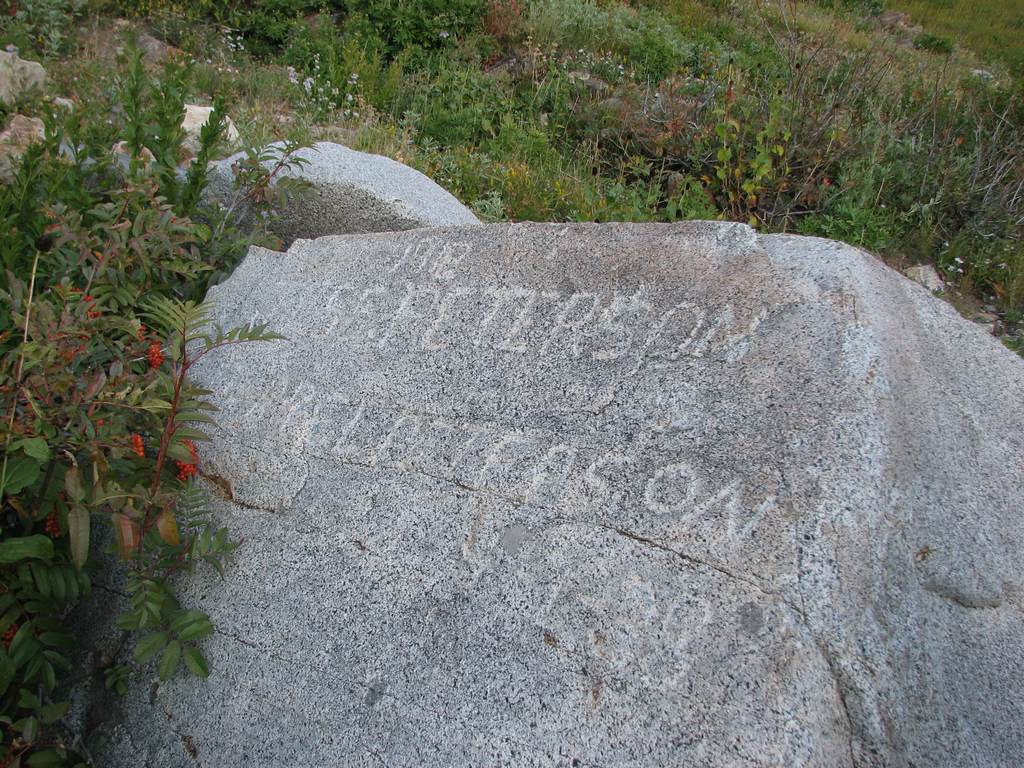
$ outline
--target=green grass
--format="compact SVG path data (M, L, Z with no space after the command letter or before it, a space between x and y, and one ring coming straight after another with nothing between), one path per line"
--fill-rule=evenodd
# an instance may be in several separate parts
M982 60L1003 62L1017 77L1024 76L1024 2L1020 0L887 0L887 8L908 12L914 22L922 25L926 32L946 36L975 52Z

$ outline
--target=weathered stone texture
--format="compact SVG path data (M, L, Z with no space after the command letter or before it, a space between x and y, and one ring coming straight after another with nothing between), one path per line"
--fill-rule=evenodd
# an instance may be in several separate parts
M203 364L197 377L218 393L220 428L201 468L230 487L235 502L219 501L220 516L245 542L225 580L196 581L185 595L211 613L220 631L206 646L216 671L206 683L185 678L132 692L102 754L106 765L294 765L1011 766L1024 757L1024 519L1024 365L927 291L854 248L819 239L757 235L743 225L692 223L677 225L499 225L299 241L285 255L255 248L230 279L210 293L222 323L268 319L289 341L235 348Z

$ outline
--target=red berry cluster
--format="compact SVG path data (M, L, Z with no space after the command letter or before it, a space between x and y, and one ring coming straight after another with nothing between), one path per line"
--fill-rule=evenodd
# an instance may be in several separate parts
M131 435L132 451L140 457L145 457L144 443L141 435L134 433Z
M7 649L9 649L14 637L19 629L19 625L17 623L13 623L7 630L2 637L2 641Z
M63 534L56 512L51 512L46 519L44 530L52 538L60 538Z
M164 357L161 345L159 342L153 342L148 346L147 357L151 368L156 369L164 362Z
M87 312L87 318L94 319L102 315L102 311L97 309L90 308ZM91 295L85 294L82 300L87 304L93 304L95 300Z
M176 464L179 470L177 476L181 482L185 482L190 478L197 474L198 464L198 457L196 448L194 442L190 440L185 440L184 442L188 448L192 459L191 463L176 461Z

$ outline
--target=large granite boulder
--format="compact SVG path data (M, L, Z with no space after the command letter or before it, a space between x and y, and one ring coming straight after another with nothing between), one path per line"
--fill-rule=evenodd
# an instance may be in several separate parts
M285 197L272 224L274 231L288 243L298 238L316 238L324 235L394 231L418 228L478 224L478 218L450 193L416 170L386 157L355 151L336 143L320 142L295 153L303 164L283 170L276 178L296 178L306 182L306 188L295 194ZM226 207L231 207L236 201L233 165L245 155L240 153L210 165L210 196ZM267 160L266 168L272 168L276 160ZM270 148L280 151L281 145L275 144Z
M922 287L852 247L820 239L758 235L742 224L689 223L677 225L495 225L298 241L286 255L254 248L232 277L209 295L223 324L268 319L289 340L235 348L204 362L197 378L218 393L220 428L201 461L224 522L245 542L226 578L190 582L185 599L211 612L219 631L205 646L215 668L210 679L141 685L129 694L115 723L94 736L95 756L109 766L548 766L1011 766L1024 758L1024 364Z

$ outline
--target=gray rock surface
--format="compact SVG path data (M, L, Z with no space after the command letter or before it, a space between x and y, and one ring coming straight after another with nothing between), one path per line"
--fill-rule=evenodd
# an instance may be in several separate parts
M1012 766L1024 758L1024 364L921 287L852 247L820 239L757 235L744 225L696 222L676 225L495 225L298 241L286 255L254 248L229 281L210 292L222 323L267 319L290 340L233 349L203 364L197 378L218 393L220 427L200 466L219 491L218 514L245 541L225 581L199 579L186 588L184 599L211 612L219 631L205 646L215 670L207 682L184 678L132 690L113 725L94 735L95 757L108 766L828 766Z
M288 243L299 238L316 238L324 235L395 231L424 227L478 224L478 218L450 193L416 170L386 157L355 151L336 143L320 142L295 154L307 163L282 173L281 177L296 177L309 183L309 188L285 201L274 224L274 231ZM245 155L237 154L211 165L211 195L227 208L235 197L232 165Z

